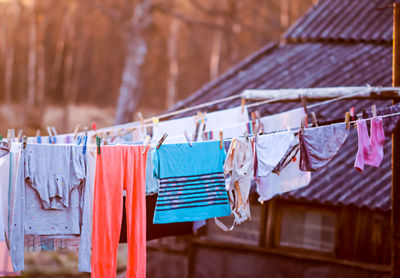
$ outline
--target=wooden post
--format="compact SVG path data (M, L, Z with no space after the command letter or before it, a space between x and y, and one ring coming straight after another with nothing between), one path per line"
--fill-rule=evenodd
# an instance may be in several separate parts
M392 269L392 277L400 278L400 177L399 173L400 167L400 129L396 128L392 136L392 195L391 202L392 206L391 223L392 257L391 261ZM394 3L393 20L393 63L392 67L393 77L392 75L393 82L393 86L400 86L400 3ZM395 104L397 101L393 101Z

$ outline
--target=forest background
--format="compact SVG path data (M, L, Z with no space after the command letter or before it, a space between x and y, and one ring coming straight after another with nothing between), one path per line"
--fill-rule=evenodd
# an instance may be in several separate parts
M47 125L55 126L58 132L71 132L77 123L89 126L95 121L99 127L136 120L138 110L146 117L155 115L167 109L177 101L185 97L267 43L279 40L282 33L316 1L308 0L143 0L0 0L0 134L5 135L8 128L23 129L27 135L34 135L39 128L43 135Z

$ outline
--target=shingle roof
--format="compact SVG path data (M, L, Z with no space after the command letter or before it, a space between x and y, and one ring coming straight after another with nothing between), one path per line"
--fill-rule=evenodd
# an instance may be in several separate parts
M283 37L288 40L307 41L334 40L377 42L392 42L392 15L393 11L392 6L393 0L320 0L319 3L309 10L306 15L302 17L293 25L289 29Z
M239 93L245 89L310 88L314 87L363 86L367 84L374 86L391 86L392 70L392 54L391 39L392 9L379 9L373 17L377 8L388 6L392 1L352 0L322 0L314 7L286 33L287 43L267 45L232 68L218 78L202 87L189 97L177 103L171 110L177 109L203 103ZM381 166L376 169L368 166L362 174L352 168L357 150L357 136L353 129L347 141L338 154L323 170L313 173L311 184L307 187L284 194L281 198L312 201L337 205L353 205L375 209L390 210L391 166L391 144L388 138L385 147L385 156ZM344 112L354 105L358 114L363 109L368 109L373 101L338 101L314 109L320 122L343 118ZM299 107L300 103L292 102L266 104L258 108L263 115L272 114ZM240 105L240 99L222 103L208 107L207 112ZM390 105L389 101L374 101L378 107Z

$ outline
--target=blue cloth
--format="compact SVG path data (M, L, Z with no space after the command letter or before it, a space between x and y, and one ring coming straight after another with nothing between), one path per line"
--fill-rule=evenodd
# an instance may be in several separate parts
M149 195L153 194L158 193L159 187L159 183L157 179L153 177L153 170L152 151L148 151L147 155L146 170L146 194Z
M192 147L187 144L166 144L153 151L153 163L154 167L153 172L154 176L160 179L160 186L154 216L153 223L158 224L178 222L198 221L216 217L230 216L231 212L228 197L225 188L225 182L223 172L223 166L226 155L224 149L219 149L219 142L215 141L209 142L193 143Z

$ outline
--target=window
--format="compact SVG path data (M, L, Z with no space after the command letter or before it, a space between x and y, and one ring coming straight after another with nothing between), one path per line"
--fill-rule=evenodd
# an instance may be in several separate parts
M284 208L281 212L281 223L280 230L278 234L279 238L278 245L284 247L290 247L322 252L333 252L335 245L335 231L336 215L332 213L322 211L308 210L298 207L300 208Z

